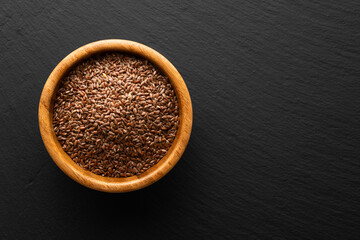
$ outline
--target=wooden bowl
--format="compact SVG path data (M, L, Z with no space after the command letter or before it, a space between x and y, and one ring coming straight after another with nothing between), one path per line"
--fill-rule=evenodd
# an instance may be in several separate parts
M188 143L191 133L193 117L191 99L187 88L183 79L177 70L166 58L156 51L151 48L139 43L133 41L112 39L94 42L81 47L71 53L67 56L57 65L48 78L42 92L39 105L39 125L42 138L45 146L49 154L60 169L71 178L77 182L87 187L97 190L107 192L125 192L137 190L147 186L157 181L170 171L178 161L182 155ZM168 76L175 90L179 105L179 127L174 141L166 156L162 158L159 162L141 175L124 178L113 178L100 176L85 170L75 163L63 149L58 141L53 128L53 109L55 96L61 81L73 67L90 56L104 52L115 52L117 51L132 54L147 59L158 67L162 72Z

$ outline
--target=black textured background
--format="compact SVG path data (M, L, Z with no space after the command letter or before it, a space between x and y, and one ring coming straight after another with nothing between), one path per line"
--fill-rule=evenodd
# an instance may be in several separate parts
M2 1L0 5L0 212L0 239L111 239L302 239L360 239L360 108L360 2L327 0L285 1L127 1ZM190 143L179 164L165 177L157 183L140 191L124 194L108 194L86 189L65 176L52 161L44 147L39 133L37 113L40 94L47 77L58 62L75 49L89 42L110 38L128 39L143 43L157 50L168 58L178 69L187 83L193 101L194 123Z

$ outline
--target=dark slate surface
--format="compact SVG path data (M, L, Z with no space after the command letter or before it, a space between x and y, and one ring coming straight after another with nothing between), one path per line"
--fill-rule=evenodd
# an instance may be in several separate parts
M1 155L0 239L103 239L104 235L109 238L144 239L150 237L158 239L360 239L360 126L360 39L360 1L283 1L270 1L140 1L0 1L0 151ZM86 189L66 177L54 164L43 146L38 127L37 108L42 88L49 74L59 61L73 50L89 42L108 38L122 38L141 42L161 52L176 66L186 81L193 101L194 121L192 136L186 152L175 169L159 182L143 190L125 194L108 194Z

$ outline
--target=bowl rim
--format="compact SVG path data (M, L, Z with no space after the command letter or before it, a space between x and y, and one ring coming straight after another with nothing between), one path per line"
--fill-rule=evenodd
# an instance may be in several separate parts
M100 191L107 192L127 192L137 190L146 187L159 180L171 170L179 160L184 152L190 138L192 128L193 116L191 99L188 90L184 81L177 69L165 57L155 50L147 46L137 42L120 39L108 39L93 42L80 47L69 54L56 66L49 76L43 88L39 104L39 127L44 144L49 154L58 167L67 175L77 182L89 188ZM167 154L155 165L139 176L135 176L124 178L115 178L99 176L84 169L78 165L65 153L57 139L52 125L53 109L54 99L60 83L64 76L74 67L82 61L92 56L103 52L122 52L139 56L148 60L156 65L163 73L167 75L174 88L179 104L179 127L175 139Z

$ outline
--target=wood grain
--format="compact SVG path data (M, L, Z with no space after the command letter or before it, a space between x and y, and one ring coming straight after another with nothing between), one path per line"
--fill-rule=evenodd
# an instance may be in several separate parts
M125 40L111 39L94 42L81 47L71 53L59 63L50 75L46 82L41 95L39 106L39 123L41 135L45 146L50 155L59 168L72 179L85 186L97 190L107 192L127 192L137 190L147 186L157 181L170 171L180 159L188 143L190 137L193 119L191 99L187 88L183 79L176 69L166 58L156 51L142 44L136 42ZM65 153L57 139L54 131L52 121L54 100L59 84L65 75L77 64L83 60L95 54L109 51L116 51L130 53L147 59L159 67L169 78L174 87L179 104L180 114L180 122L178 131L175 139L171 147L165 157L159 161L156 165L141 175L124 178L116 178L104 177L97 175L85 170L79 166Z

